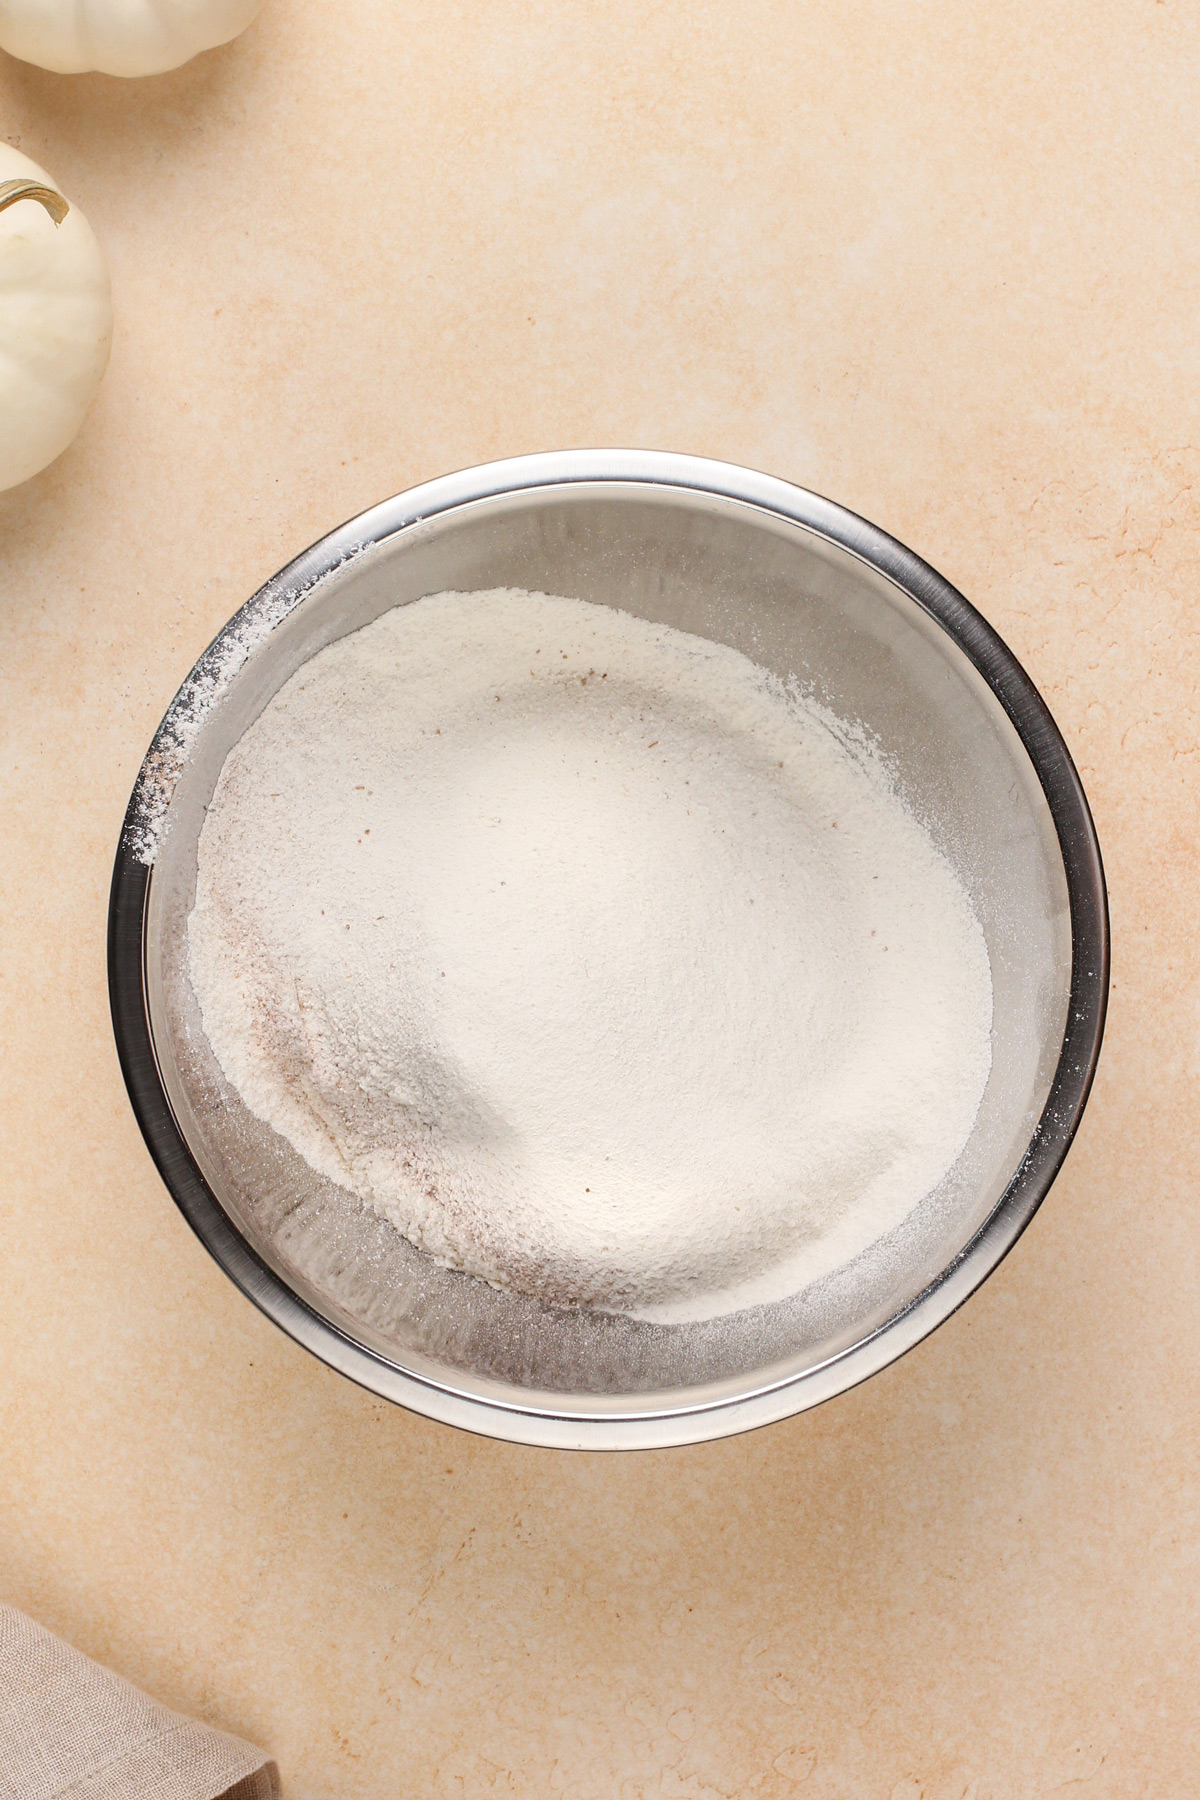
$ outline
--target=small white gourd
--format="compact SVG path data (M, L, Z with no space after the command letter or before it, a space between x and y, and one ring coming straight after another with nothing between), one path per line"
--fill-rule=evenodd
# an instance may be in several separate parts
M41 471L70 445L98 388L108 362L112 327L111 281L101 250L83 214L60 195L51 177L16 149L0 142L0 490L10 488Z
M20 59L59 73L99 72L126 77L152 75L176 68L201 52L227 42L244 30L260 9L261 0L0 0L0 47Z

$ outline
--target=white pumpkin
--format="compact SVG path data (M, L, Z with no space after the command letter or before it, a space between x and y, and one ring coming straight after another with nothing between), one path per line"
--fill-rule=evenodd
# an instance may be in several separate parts
M110 279L103 255L83 214L60 195L51 177L18 151L0 142L0 490L14 486L42 470L71 443L98 388L108 362L112 327Z
M0 0L0 46L20 59L59 73L101 72L126 77L150 75L176 68L201 52L226 42L242 32L259 11L261 0Z

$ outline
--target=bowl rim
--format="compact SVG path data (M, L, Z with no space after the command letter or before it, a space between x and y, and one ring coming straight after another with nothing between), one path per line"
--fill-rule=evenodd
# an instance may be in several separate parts
M1032 1219L1063 1163L1090 1094L1104 1030L1110 965L1108 901L1099 843L1081 780L1059 729L1030 677L998 634L947 580L889 534L844 507L795 484L729 463L662 451L601 449L540 453L491 462L429 481L382 502L328 533L286 565L234 615L192 669L155 734L133 790L116 853L108 914L108 978L113 1029L125 1085L147 1147L171 1196L204 1246L246 1296L293 1339L366 1389L429 1418L503 1440L551 1448L630 1449L697 1443L766 1425L830 1399L896 1360L944 1322L997 1267ZM576 1407L545 1392L528 1404L464 1392L388 1361L311 1308L262 1260L222 1207L193 1158L174 1115L158 1065L148 1007L145 925L156 844L146 834L146 793L153 788L163 812L186 752L186 718L199 688L211 696L244 665L253 626L262 642L322 578L359 553L447 512L505 495L586 484L694 491L775 515L837 546L886 577L944 630L987 682L1019 735L1044 791L1058 838L1070 904L1072 965L1067 1021L1052 1085L1025 1157L991 1214L950 1264L886 1322L836 1355L804 1371L701 1402L628 1411Z

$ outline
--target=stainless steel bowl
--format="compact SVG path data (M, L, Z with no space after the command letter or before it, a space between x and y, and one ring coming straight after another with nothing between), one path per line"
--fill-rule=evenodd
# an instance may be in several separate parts
M1047 708L1005 645L957 592L898 542L837 505L781 481L721 463L650 452L588 451L515 458L437 480L390 500L334 531L289 565L243 608L197 665L159 728L134 791L116 861L110 912L110 990L117 1043L135 1113L168 1188L204 1244L243 1291L294 1339L367 1388L435 1419L524 1443L593 1449L669 1445L714 1438L785 1417L838 1393L902 1355L960 1305L1008 1251L1049 1189L1080 1119L1099 1053L1109 976L1106 898L1099 848L1080 780ZM228 1088L205 1039L182 951L204 813L228 750L290 675L320 648L395 606L439 590L516 586L583 597L736 646L757 662L803 683L844 718L863 723L970 892L990 945L995 1009L993 1068L973 1135L948 1177L900 1228L849 1268L788 1300L701 1323L664 1326L594 1313L557 1311L438 1268L356 1200L319 1178Z

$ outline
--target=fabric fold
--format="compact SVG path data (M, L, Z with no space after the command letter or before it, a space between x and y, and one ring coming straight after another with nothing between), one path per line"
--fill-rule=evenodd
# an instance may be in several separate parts
M171 1711L8 1605L0 1604L0 1800L226 1800L278 1800L280 1791L277 1767L264 1753L242 1739Z

